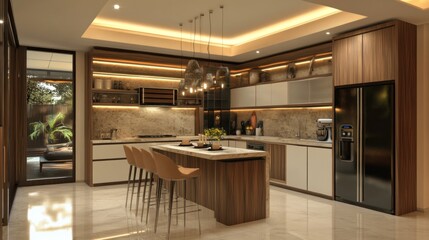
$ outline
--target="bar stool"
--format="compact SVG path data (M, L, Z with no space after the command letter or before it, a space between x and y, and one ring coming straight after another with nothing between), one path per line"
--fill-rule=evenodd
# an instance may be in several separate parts
M143 197L143 205L142 209L144 209L144 201L146 189L147 182L148 176L148 172L146 168L145 161L147 157L148 156L142 155L140 150L134 147L131 148L134 157L134 161L136 166L140 171L139 172L139 178L137 194L136 214L135 214L137 217L138 211L139 201L141 185L143 169L146 173L145 176L145 181Z
M194 185L195 187L194 192L195 202L196 202L197 192L197 184L196 180L200 177L200 172L199 168L190 168L178 167L171 158L157 152L153 152L158 176L159 176L157 188L156 207L156 214L154 230L156 234L159 212L160 198L163 181L170 181L169 191L168 214L168 232L167 239L169 239L170 233L171 219L172 209L173 197L175 186L177 181L185 181L190 179L194 179ZM199 227L199 232L201 235L201 228L199 212L199 205L196 203L197 208ZM184 194L185 207L186 205L186 191ZM184 214L186 214L186 207L184 210Z
M135 182L136 174L137 169L131 147L126 145L124 145L124 150L128 164L129 164L129 173L127 190L126 201L125 207L127 207L128 199L129 195L129 191L131 178L132 171L134 168L132 194L130 202L130 208L131 210L134 190L134 186Z
M150 174L149 179L150 179L148 197L146 217L146 224L148 223L148 219L150 203L152 198L151 193L152 195L152 187L154 179L154 177L157 177L156 173L157 173L155 162L152 154L148 151L144 149L137 149L139 150L140 158L144 161L145 171ZM146 175L146 178L143 195L143 207L141 217L141 221L143 221L144 206L145 200L147 180L148 180Z

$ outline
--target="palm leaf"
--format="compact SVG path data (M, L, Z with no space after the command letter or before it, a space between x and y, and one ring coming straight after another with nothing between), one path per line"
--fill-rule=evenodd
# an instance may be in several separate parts
M30 123L31 128L32 126L33 131L29 136L31 140L35 140L36 139L41 135L45 133L45 124L39 121L40 122L36 122Z

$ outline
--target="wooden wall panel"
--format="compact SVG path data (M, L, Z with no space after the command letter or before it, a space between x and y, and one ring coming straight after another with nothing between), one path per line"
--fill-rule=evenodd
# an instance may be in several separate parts
M396 61L395 60L396 56L395 53L397 48L395 45L395 27L389 27L382 29L366 33L363 34L363 82L377 82L381 81L394 80L395 78Z
M397 26L397 31L398 49L397 54L398 66L396 70L396 109L396 202L396 214L400 215L417 210L417 190L416 167L417 161L416 150L417 152L416 141L417 131L416 127L417 115L416 111L417 103L417 65L416 61L417 41L416 26L408 23L398 21Z
M270 150L271 158L270 179L283 182L286 183L286 149L285 145L273 145L275 144L271 145L271 152Z
M244 160L242 161L216 161L216 203L215 216L218 221L226 225L232 225L262 219L266 217L266 196L267 192L265 178L265 160Z
M351 37L342 39L334 40L333 45L333 76L334 86L348 85L353 84L357 84L362 83L362 35L357 35Z
M237 161L214 161L198 158L156 150L176 161L176 163L185 167L200 168L200 177L197 183L197 197L196 202L205 207L214 210L216 220L226 225L233 225L265 218L267 215L267 201L266 168L266 161L263 159L245 159ZM194 186L192 181L187 181L186 195L188 200L195 201L194 192ZM177 191L180 196L183 196L183 185L179 183L177 186Z

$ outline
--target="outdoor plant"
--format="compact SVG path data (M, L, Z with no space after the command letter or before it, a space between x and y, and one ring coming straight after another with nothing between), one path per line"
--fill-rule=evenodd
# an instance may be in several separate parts
M54 143L57 139L57 137L61 136L68 141L72 141L73 134L72 129L64 124L65 115L61 112L56 115L47 115L47 121L43 122L39 121L30 123L29 125L32 130L31 134L29 136L31 140L35 140L42 135L44 136L44 141L45 145L50 143Z
M204 133L208 138L218 140L216 141L220 141L223 135L224 137L226 134L225 130L222 128L209 128L204 130Z

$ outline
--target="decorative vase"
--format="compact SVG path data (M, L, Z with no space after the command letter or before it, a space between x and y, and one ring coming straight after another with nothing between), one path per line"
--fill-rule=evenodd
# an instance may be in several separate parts
M221 146L220 141L214 141L212 144L211 148L214 150L217 150L221 148Z

